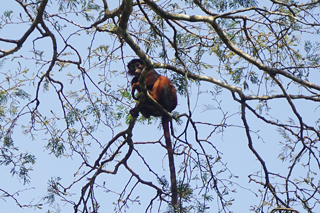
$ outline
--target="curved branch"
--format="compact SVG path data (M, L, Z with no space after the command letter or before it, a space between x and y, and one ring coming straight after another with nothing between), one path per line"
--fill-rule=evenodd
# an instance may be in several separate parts
M37 7L38 13L35 19L30 27L25 33L19 40L12 40L2 39L2 41L13 43L16 43L16 47L6 51L5 50L1 50L2 54L0 54L0 58L2 58L13 53L18 51L29 36L34 30L37 26L42 20L42 18L45 8L47 4L48 0L42 0L39 7L38 8Z
M241 118L243 122L245 128L248 141L248 146L249 148L259 161L263 169L265 176L265 187L267 187L276 199L278 201L284 206L288 208L289 206L277 196L275 189L271 184L269 178L269 172L268 170L265 162L253 146L252 138L251 138L249 125L248 125L246 117L245 109L246 107L245 102L246 101L242 100L241 107Z

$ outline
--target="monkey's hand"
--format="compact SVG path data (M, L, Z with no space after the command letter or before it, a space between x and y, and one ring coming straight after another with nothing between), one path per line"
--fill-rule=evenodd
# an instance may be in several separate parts
M133 99L136 100L140 100L141 94L142 93L138 93L137 96L134 94L132 94Z

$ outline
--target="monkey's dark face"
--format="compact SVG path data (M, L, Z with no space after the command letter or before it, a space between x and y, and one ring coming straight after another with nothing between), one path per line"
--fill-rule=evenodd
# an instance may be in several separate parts
M128 67L129 71L127 72L131 75L138 76L140 76L140 75L142 71L145 66L140 59L134 59L128 63Z

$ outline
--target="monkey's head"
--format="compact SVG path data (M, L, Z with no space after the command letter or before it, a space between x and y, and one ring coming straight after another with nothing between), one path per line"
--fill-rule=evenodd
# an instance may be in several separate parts
M142 60L138 59L134 59L130 61L127 66L128 68L128 73L131 75L139 77L142 71L145 66Z

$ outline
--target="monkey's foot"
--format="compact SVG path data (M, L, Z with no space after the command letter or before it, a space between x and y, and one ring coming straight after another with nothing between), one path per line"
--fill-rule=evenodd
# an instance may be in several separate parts
M135 108L134 108L130 110L130 114L134 117L138 117L139 115L139 111Z

